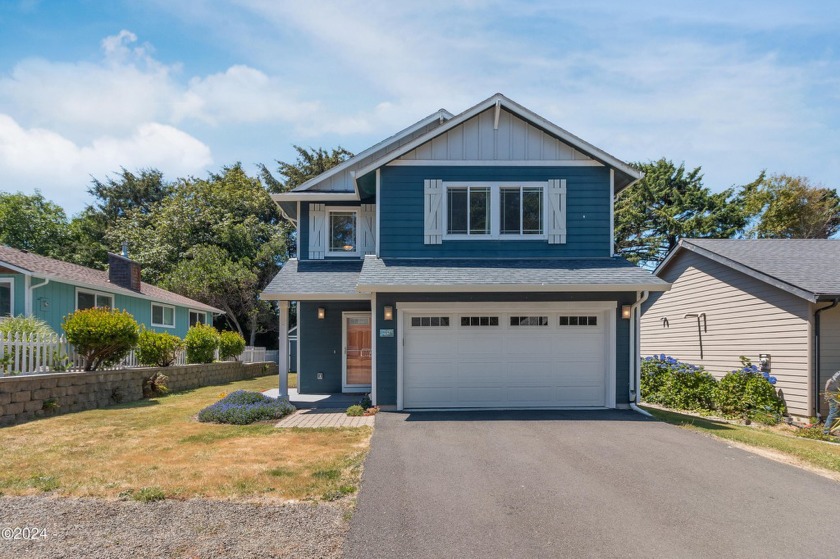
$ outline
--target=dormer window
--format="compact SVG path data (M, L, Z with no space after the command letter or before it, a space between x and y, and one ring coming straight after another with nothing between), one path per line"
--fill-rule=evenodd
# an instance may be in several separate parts
M358 256L357 233L358 210L354 209L342 209L338 210L328 210L327 220L328 226L328 256Z

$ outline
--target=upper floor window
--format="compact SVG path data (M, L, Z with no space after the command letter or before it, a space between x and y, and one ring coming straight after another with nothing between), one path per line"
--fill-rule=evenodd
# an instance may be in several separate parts
M175 327L175 307L166 305L151 303L151 322L152 326L160 327L173 328Z
M112 294L109 294L81 289L77 289L76 294L76 309L81 310L98 307L102 308L106 307L110 308L114 308L114 298Z
M206 324L207 320L206 319L206 313L202 311L189 310L189 325L190 327L194 326L198 324Z
M13 299L14 295L14 287L13 289L14 280L10 278L0 279L0 317L12 316L14 311Z
M353 256L358 255L357 236L357 225L358 211L354 209L342 209L340 210L330 210L327 212L328 234L328 249L327 254L331 256Z
M546 238L545 222L547 218L546 198L547 182L530 182L526 183L444 183L445 225L445 239L465 239Z

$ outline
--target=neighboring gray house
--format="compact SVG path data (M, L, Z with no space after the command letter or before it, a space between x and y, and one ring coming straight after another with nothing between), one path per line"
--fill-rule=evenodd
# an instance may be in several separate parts
M840 240L726 240L693 239L681 241L655 271L656 275L674 285L668 293L654 293L643 307L641 346L641 356L665 353L681 360L700 365L718 377L740 366L739 356L744 355L760 366L761 355L769 356L768 365L792 415L804 418L816 415L815 402L819 402L824 416L826 407L820 392L827 376L840 367Z

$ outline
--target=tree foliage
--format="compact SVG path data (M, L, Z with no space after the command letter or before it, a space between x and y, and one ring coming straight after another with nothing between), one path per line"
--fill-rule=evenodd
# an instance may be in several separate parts
M0 193L0 243L15 248L53 257L61 257L68 235L68 221L64 210L56 204L46 200L37 189L31 196L21 193Z
M755 218L748 234L758 238L803 238L807 239L828 238L840 231L840 198L835 190L813 185L807 177L797 177L781 174L766 176L763 172L758 181L745 187L743 194L747 210Z
M621 194L615 204L615 230L616 250L630 261L654 267L676 246L681 238L731 238L745 227L747 219L743 204L733 187L718 193L713 193L703 185L700 166L688 172L683 164L678 166L664 158L654 162L633 164L645 174L644 178Z
M298 155L294 164L281 161L275 161L278 165L277 172L281 178L275 178L264 164L260 165L260 176L270 191L276 193L288 191L350 158L354 154L339 146L329 151L323 148L304 148L297 145L293 145Z

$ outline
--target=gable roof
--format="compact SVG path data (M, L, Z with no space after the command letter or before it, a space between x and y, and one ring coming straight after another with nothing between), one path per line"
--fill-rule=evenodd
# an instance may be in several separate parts
M807 300L814 302L840 297L840 240L824 239L683 239L656 269L654 273L660 276L678 254L686 249Z
M503 95L499 92L456 116L442 109L338 165L300 185L291 191L272 195L289 219L296 220L296 205L298 201L315 200L320 202L326 200L347 201L360 199L356 180L428 143L480 114L493 108L504 109L553 138L573 148L573 152L585 155L584 159L589 159L614 169L616 173L614 186L616 194L641 178L643 174L633 167L556 125Z
M0 266L24 274L71 284L92 289L191 308L224 315L224 311L141 281L140 292L114 285L109 280L108 271L98 270L12 248L4 245L0 245Z

